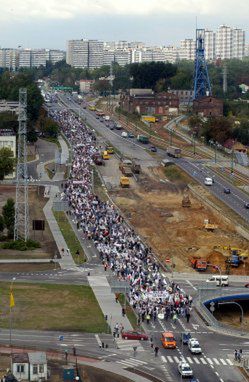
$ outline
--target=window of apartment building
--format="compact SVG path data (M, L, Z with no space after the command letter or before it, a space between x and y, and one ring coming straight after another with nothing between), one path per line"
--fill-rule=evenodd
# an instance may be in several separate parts
M33 374L36 375L38 374L38 365L33 365Z
M16 367L17 373L24 373L25 367L25 365L18 364Z
M39 373L44 373L44 365L39 365Z

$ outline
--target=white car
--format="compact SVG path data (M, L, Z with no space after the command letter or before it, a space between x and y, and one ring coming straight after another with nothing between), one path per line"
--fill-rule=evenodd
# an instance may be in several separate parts
M121 135L122 137L127 138L128 137L128 133L126 132L122 132Z
M202 353L202 350L199 343L197 339L193 338L191 338L188 342L188 347L191 353L194 354L198 354Z
M206 177L204 181L204 184L207 186L212 186L213 182L213 179L209 177Z
M188 363L184 361L181 361L178 365L178 370L182 377L189 377L193 376L193 372Z

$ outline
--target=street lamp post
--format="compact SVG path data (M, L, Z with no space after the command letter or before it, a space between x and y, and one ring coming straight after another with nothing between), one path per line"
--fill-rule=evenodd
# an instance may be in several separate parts
M9 345L12 352L12 312L13 304L12 306L13 301L11 301L11 294L13 299L13 285L16 279L17 278L13 277L12 280L10 287L10 291L9 312Z
M244 312L242 306L238 303L233 301L229 302L231 301L227 302L222 302L218 303L218 306L221 305L233 304L239 306L239 307L241 311L241 314L240 321L242 327L244 316Z

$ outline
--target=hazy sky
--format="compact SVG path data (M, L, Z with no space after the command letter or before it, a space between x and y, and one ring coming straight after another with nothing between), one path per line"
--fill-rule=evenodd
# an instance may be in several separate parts
M244 28L248 33L249 0L243 0L10 0L0 0L0 47L7 47L33 47L56 48L65 49L67 39L94 38L105 41L114 40L142 41L149 44L177 44L181 39L194 37L196 15L198 19L198 26L213 29L222 24Z

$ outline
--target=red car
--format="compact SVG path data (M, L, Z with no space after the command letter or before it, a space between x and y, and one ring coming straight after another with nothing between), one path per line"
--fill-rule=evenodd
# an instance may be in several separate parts
M127 332L122 332L122 337L123 339L132 340L148 340L148 336L145 334L135 331L125 331Z

